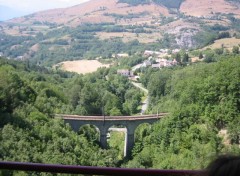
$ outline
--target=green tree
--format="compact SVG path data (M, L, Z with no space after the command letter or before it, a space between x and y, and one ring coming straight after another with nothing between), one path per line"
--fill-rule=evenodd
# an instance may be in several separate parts
M177 62L181 62L181 57L180 53L175 53L177 54L173 57L175 58Z
M215 61L214 54L211 50L209 53L208 51L205 55L204 62L208 63L213 62Z
M214 52L218 55L222 55L224 51L223 48L217 48L213 50L215 51Z
M123 108L126 113L130 115L132 115L138 112L138 106L140 105L141 101L141 96L142 96L140 92L137 92L137 91L133 89L130 89L126 92L125 97L125 103L123 104Z
M107 115L119 115L123 114L121 112L121 106L119 98L115 95L111 93L106 91L103 97L103 99L104 113Z
M239 54L239 47L237 46L233 46L232 53L237 54Z
M182 58L182 62L189 62L189 55L186 53L184 53Z

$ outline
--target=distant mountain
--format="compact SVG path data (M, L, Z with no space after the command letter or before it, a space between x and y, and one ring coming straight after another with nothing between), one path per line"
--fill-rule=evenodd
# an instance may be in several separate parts
M155 3L144 4L132 6L132 5L126 3L122 3L117 0L91 0L82 4L67 8L63 8L44 11L36 13L20 18L12 20L10 22L31 24L35 23L44 22L69 25L72 26L76 26L82 23L92 23L111 22L115 22L117 18L123 18L127 19L136 17L139 19L138 20L135 18L135 21L144 21L143 19L150 18L153 16L159 16L159 14L166 16L170 15L166 7L154 4ZM130 16L133 15L133 17Z
M27 14L27 12L19 11L6 6L1 6L0 4L0 21L3 21L11 19L16 17L20 17Z
M67 8L49 10L36 13L32 14L28 16L12 20L10 22L24 23L31 24L35 22L44 22L60 24L66 24L72 26L76 26L82 23L116 22L116 20L121 18L128 19L132 18L133 23L140 21L147 21L145 19L158 18L160 14L164 16L172 16L177 13L180 13L184 15L196 17L215 17L219 14L233 14L240 18L240 12L239 5L233 0L197 0L199 1L193 0L146 0L142 1L138 0L91 0L87 2L82 4Z

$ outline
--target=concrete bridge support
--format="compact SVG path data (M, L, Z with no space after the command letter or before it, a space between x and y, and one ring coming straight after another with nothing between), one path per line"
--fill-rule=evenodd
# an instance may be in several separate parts
M107 141L107 134L102 134L101 132L100 137L100 144L103 149L107 149L108 146Z
M99 128L100 134L100 144L103 149L107 149L108 148L107 137L108 129L106 129L104 125Z
M125 140L124 153L124 157L128 157L127 158L131 157L131 154L133 153L131 153L134 146L134 133L132 134L131 135L128 131L127 134L125 136Z

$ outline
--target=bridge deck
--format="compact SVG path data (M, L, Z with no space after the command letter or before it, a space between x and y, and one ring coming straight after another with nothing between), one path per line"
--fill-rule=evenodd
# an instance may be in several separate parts
M156 119L161 118L169 114L167 113L162 113L158 114L147 115L135 116L85 116L73 115L69 115L57 114L56 116L57 118L61 118L65 120L73 120L90 121L120 121L124 120L133 121L139 120Z

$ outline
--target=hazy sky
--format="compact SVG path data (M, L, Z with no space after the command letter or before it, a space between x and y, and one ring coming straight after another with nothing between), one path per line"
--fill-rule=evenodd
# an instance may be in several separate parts
M89 0L0 0L0 5L7 6L16 10L18 10L28 12L34 12L43 10L56 8L67 7L82 3L87 1Z

